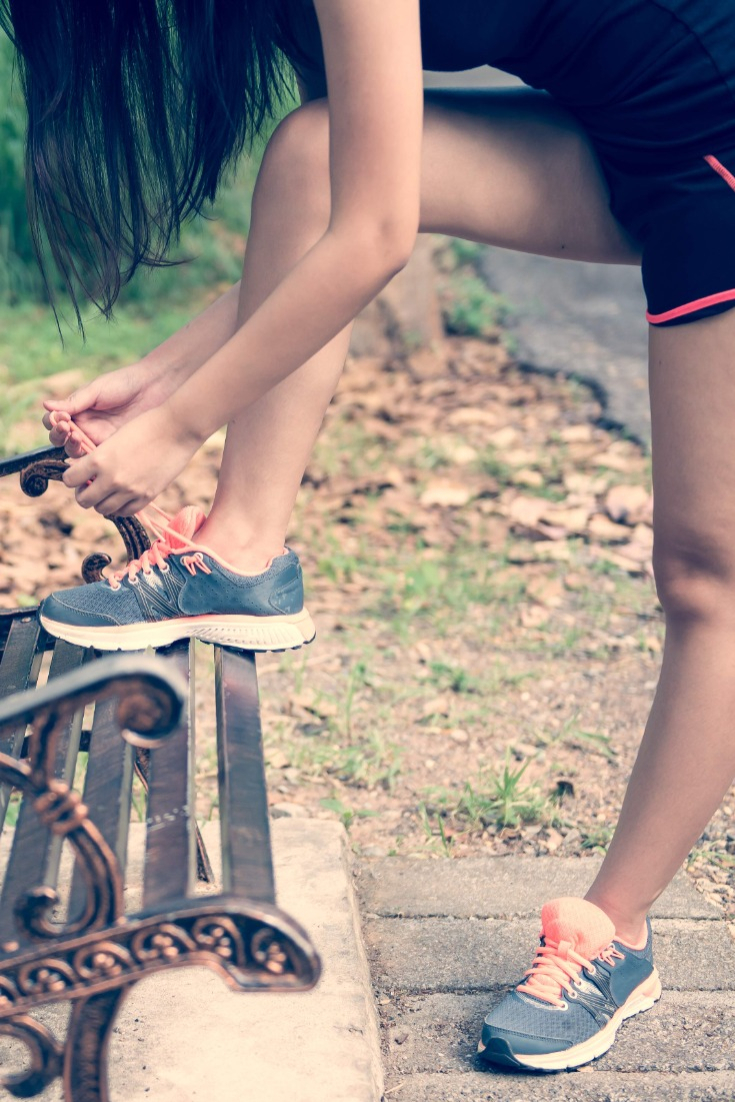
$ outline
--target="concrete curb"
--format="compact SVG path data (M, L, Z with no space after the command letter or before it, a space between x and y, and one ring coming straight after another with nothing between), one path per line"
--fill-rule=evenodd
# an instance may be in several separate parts
M216 976L198 968L155 976L134 988L120 1016L118 1031L111 1048L111 1083L113 1102L196 1102L216 1098L218 1102L239 1102L244 1097L280 1102L379 1102L383 1092L378 1028L367 963L359 932L359 915L353 889L344 829L337 822L281 819L272 823L274 857L279 904L307 929L323 959L324 973L315 991L293 995L240 995L231 993ZM219 824L211 822L202 833L216 869L219 863ZM131 864L130 880L140 880Z

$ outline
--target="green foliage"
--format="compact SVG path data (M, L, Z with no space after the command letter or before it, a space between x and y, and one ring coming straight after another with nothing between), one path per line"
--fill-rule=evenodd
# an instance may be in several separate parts
M535 785L521 783L529 762L515 768L511 765L509 748L501 771L485 770L480 775L477 786L467 783L459 796L449 790L431 789L434 801L444 815L468 824L470 830L477 830L492 826L503 827L516 827L519 823L537 821L548 810L549 804Z
M13 50L7 38L0 33L0 302L12 303L38 292L39 280L34 261L26 211L24 172L25 111L19 87L13 76Z
M333 812L338 816L340 821L348 832L355 818L365 818L378 816L380 812L364 809L355 809L346 805L340 800L336 798L324 798L319 801L322 807Z
M480 276L464 272L459 272L454 275L446 292L443 306L444 318L448 332L459 335L486 337L494 336L498 327L508 318L508 303L503 297L492 292Z

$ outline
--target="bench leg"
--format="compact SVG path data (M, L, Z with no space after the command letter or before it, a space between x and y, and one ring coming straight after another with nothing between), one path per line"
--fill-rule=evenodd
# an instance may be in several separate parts
M118 1011L128 991L130 986L94 995L73 1005L67 1037L64 1065L64 1102L109 1102L107 1071L109 1041Z

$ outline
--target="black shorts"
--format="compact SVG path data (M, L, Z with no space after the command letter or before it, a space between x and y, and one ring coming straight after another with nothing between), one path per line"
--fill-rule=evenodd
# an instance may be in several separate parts
M564 35L565 18L560 21L544 48L566 49L564 62L544 81L549 91L572 111L588 134L597 153L611 192L611 209L617 219L640 244L649 322L655 325L680 324L735 307L735 0L575 0L562 2L567 13L581 5L604 11L593 27L572 44ZM550 0L549 7L560 6L561 0Z
M462 68L485 62L519 76L529 85L545 90L573 113L591 140L610 188L612 211L620 223L640 243L649 322L659 325L679 324L735 307L735 0L492 0L421 0L426 68Z

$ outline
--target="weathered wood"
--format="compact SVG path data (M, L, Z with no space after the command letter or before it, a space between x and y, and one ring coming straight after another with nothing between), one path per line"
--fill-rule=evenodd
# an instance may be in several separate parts
M224 890L245 894L249 899L274 902L275 894L256 669L254 655L225 647L215 647L215 659L218 761L223 877Z
M18 932L14 911L15 902L24 891L36 885L45 884L55 888L62 842L59 837L52 839L50 830L40 821L31 801L23 800L20 807L13 846L0 895L0 947L28 937ZM81 730L81 712L64 724L57 747L55 775L70 784L74 774L79 734ZM68 643L59 642L54 650L49 675L49 681L80 668L88 653Z
M113 699L96 704L90 738L90 747L83 793L83 800L91 818L116 856L123 875L125 870L132 795L133 749L122 737L117 718L117 706ZM88 890L87 881L82 869L75 863L69 906L69 915L73 918L79 915L84 905Z
M17 619L12 622L8 637L8 645L2 655L0 666L0 701L13 693L22 691L35 684L43 653L37 649L41 630L37 617L26 616L22 619ZM21 722L13 729L0 736L0 752L15 758L20 756L24 743L26 724ZM10 788L3 784L0 788L0 832L4 824L10 797Z
M143 898L145 908L153 908L169 900L188 896L192 890L194 853L193 836L194 817L193 800L194 738L194 715L191 705L181 725L170 741L150 755L148 782L149 787ZM169 648L166 652L172 665L192 685L193 681L194 646L187 641Z

